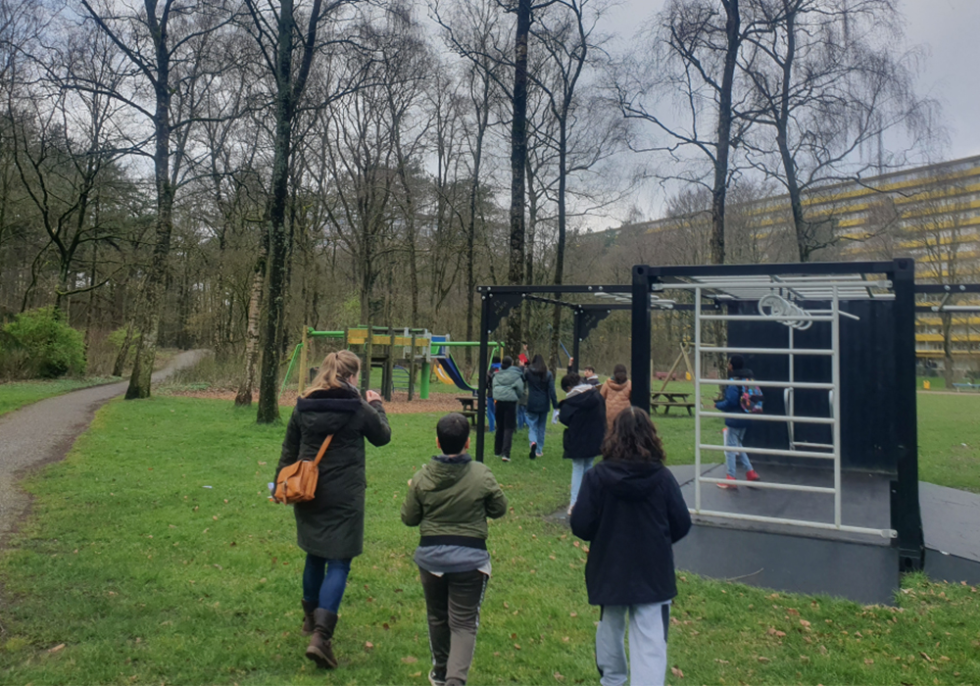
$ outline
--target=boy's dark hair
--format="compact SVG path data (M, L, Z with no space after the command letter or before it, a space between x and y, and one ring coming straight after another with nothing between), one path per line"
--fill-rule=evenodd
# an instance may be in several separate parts
M648 414L639 407L626 408L616 416L602 446L603 459L630 462L667 462L661 441Z
M454 455L459 454L464 450L470 431L469 422L461 413L450 413L441 418L438 422L436 427L438 440L443 453L447 455Z
M733 371L741 370L744 366L744 361L742 355L733 355L729 361Z
M513 360L510 356L506 356L502 359L501 366L502 369L507 369L512 366Z
M584 367L583 368L583 372L590 372L595 373L595 369L591 366L586 366Z
M561 379L560 385L563 391L567 392L581 383L581 378L577 372L570 372Z
M628 379L628 375L627 368L621 364L617 364L614 368L614 372L613 377L614 381L619 384L624 384Z

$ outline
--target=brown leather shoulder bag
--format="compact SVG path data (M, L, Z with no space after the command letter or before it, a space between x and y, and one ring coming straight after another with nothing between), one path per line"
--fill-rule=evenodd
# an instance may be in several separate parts
M300 460L283 468L279 473L276 479L274 498L279 503L290 505L310 501L314 498L318 481L318 466L332 440L333 435L328 435L322 444L314 461Z

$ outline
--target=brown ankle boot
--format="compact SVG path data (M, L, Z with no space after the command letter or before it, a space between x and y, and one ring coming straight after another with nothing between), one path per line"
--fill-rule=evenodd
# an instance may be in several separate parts
M306 657L315 662L319 668L333 669L339 665L332 649L332 639L338 619L338 615L323 608L317 608L314 612L314 631L306 651Z
M316 603L307 602L305 599L301 601L304 615L301 632L303 636L309 636L313 634L315 624L314 621L314 612L317 607Z

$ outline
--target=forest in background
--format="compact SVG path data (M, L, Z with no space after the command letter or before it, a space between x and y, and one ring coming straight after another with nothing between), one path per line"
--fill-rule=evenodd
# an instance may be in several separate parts
M476 284L626 283L631 265L809 260L835 243L807 218L800 194L824 184L905 166L941 137L934 103L915 94L917 50L904 47L900 14L892 0L671 0L631 38L602 33L602 0L387 0L145 0L130 5L109 0L0 1L0 321L46 306L81 332L96 374L133 369L128 397L146 397L156 347L207 347L238 370L239 402L250 403L254 388L273 389L304 326L335 330L357 325L415 327L474 341L479 314ZM559 341L570 343L570 318L544 304L532 304L497 334L511 344L525 339L559 366ZM644 219L630 204L653 182L669 195L668 215L692 218L691 229L662 236L588 229ZM787 231L758 238L740 218L737 203L776 192L789 195ZM602 369L626 358L627 323L614 314L583 348ZM687 326L680 315L662 314L655 338L655 364L667 367ZM279 409L265 406L259 421L273 420Z

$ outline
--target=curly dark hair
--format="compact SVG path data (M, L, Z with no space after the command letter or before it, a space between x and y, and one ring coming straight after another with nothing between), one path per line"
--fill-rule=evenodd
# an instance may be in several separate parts
M616 416L602 446L603 459L630 462L666 462L666 456L656 429L647 412L637 407L628 407Z

